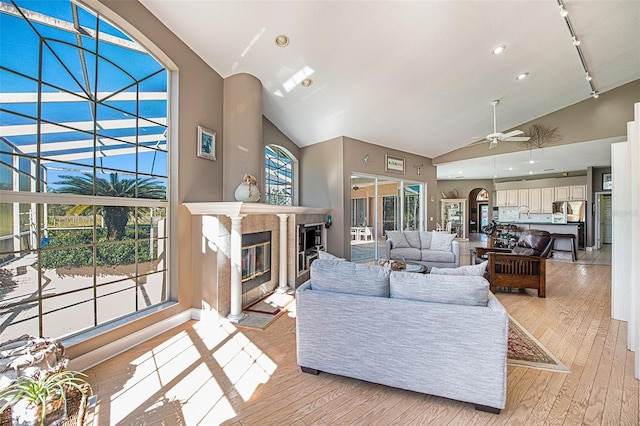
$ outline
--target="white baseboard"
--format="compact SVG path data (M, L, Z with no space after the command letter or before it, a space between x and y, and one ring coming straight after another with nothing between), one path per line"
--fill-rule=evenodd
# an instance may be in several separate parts
M214 311L203 311L199 309L192 308L166 319L95 350L70 360L68 368L77 371L84 371L132 348L147 340L172 329L192 319L209 321L218 319L219 315Z

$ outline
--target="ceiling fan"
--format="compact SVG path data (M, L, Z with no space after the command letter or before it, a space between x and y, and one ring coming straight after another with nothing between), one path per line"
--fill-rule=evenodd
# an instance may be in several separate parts
M497 122L496 107L499 103L499 100L495 100L490 103L493 107L493 133L486 136L486 140L490 142L489 148L491 149L495 148L500 141L509 141L524 142L528 141L531 137L523 136L518 136L524 134L524 132L520 130L514 130L507 133L497 132Z

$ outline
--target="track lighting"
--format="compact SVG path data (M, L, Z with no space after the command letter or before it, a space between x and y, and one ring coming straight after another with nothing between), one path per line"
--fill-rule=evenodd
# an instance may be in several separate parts
M560 11L559 13L563 18L567 16L568 15L568 11L565 9L563 5L560 5L559 7Z
M562 0L556 0L562 17L571 38L572 42L580 61L587 82L593 98L598 98L598 93L592 80L587 63L582 51L581 42L576 35L567 11Z

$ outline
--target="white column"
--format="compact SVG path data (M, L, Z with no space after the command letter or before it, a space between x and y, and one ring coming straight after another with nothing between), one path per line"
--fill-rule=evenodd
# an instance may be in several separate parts
M287 224L288 214L276 214L280 218L279 229L279 285L276 291L282 293L289 291L287 280L287 268L288 270L287 261Z
M242 243L242 220L246 215L231 216L231 238L230 253L231 257L230 286L230 313L227 317L231 322L238 323L246 316L242 312L242 278L241 265L242 261L241 257Z

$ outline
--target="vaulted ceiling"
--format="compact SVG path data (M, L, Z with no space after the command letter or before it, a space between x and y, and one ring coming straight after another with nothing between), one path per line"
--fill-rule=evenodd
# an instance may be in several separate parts
M253 1L216 1L140 0L155 15L224 78L237 73L251 73L263 83L264 115L301 148L342 135L432 158L479 140L494 130L491 101L498 98L498 130L505 130L589 98L592 91L564 18L560 15L558 0L515 1ZM602 93L640 78L640 1L566 0L564 5L597 91ZM277 47L274 41L279 34L290 37L287 47ZM491 53L499 45L507 46L499 56ZM305 77L314 80L309 87L299 84ZM529 73L522 81L515 78L522 73Z

